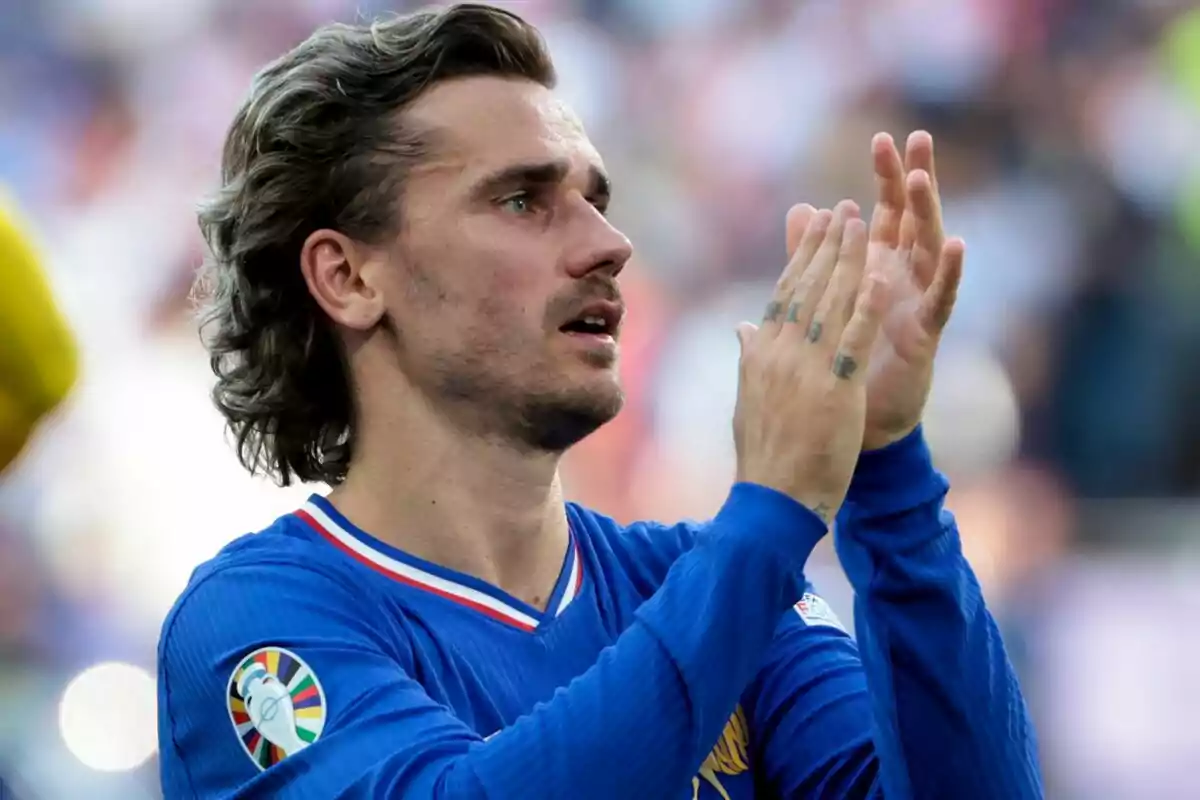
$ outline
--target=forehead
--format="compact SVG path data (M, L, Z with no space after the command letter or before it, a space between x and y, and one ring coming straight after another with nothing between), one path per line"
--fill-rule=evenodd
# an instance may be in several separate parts
M588 138L577 115L549 89L532 81L489 77L470 77L447 81L436 86L416 101L406 112L411 120L435 131L436 152L429 166L433 169L458 174L467 180L514 163L534 163L566 159L574 171L586 171L589 166L602 167L600 156Z

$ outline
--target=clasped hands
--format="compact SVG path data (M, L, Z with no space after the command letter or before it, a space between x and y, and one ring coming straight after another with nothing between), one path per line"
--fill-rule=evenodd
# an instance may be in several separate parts
M909 135L902 155L891 136L880 132L872 139L872 152L878 197L869 222L866 275L882 277L887 295L877 337L867 367L867 403L863 450L875 450L906 437L919 425L932 383L934 357L953 308L962 273L964 254L963 240L945 236L935 168L933 139L927 132L917 131ZM790 208L786 222L787 256L791 260L814 216L822 212L805 203ZM858 208L848 201L839 205L838 212L857 215Z

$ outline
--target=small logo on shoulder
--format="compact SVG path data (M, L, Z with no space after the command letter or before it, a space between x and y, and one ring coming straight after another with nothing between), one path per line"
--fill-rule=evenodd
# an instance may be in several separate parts
M243 749L260 770L265 770L316 741L321 734L326 720L327 709L325 695L315 673L300 657L285 648L263 647L247 655L230 676L227 694L228 710Z
M803 621L810 626L820 626L831 627L846 633L845 627L824 599L812 593L805 593L799 602L795 604L795 609Z

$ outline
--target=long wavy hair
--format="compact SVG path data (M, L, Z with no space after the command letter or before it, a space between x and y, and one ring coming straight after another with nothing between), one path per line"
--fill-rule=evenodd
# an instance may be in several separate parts
M422 132L405 123L403 109L436 83L456 77L487 75L528 79L553 88L557 77L539 31L515 14L485 5L461 4L389 18L370 25L328 25L258 74L227 135L223 152L221 189L202 205L198 221L210 252L198 278L195 295L201 307L201 330L217 380L212 397L227 421L241 463L253 473L266 473L285 486L296 480L336 485L344 481L355 446L355 407L346 356L332 324L309 294L298 264L303 243L314 230L331 227L359 241L377 243L398 229L404 177L429 149Z

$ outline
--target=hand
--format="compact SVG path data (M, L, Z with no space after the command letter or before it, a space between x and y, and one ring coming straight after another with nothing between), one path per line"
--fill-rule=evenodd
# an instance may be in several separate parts
M741 348L739 389L734 424L739 480L762 484L787 494L830 522L845 497L863 439L867 398L865 380L887 298L883 277L865 275L868 246L867 230L854 203L842 202L834 212L799 209L809 218L759 327L744 322L737 330Z
M879 196L871 219L866 274L884 277L889 290L884 315L867 377L867 408L863 450L878 449L904 437L919 425L931 386L935 353L952 311L962 273L965 246L961 239L945 237L936 178L932 136L919 130L908 137L903 161L891 136L878 133L871 142ZM795 250L815 212L803 206L788 216L788 252Z

